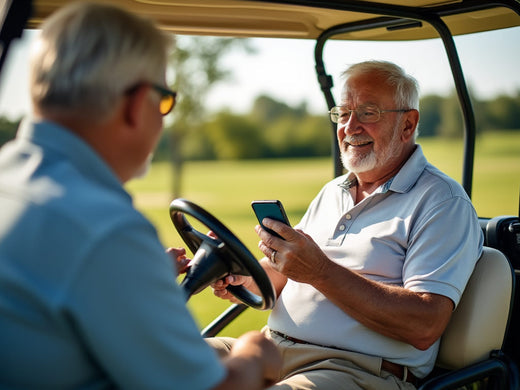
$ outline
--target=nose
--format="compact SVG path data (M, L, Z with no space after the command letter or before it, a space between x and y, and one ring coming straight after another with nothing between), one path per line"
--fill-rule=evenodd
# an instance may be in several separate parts
M356 113L352 112L351 116L346 121L342 123L338 123L337 132L338 132L338 136L342 138L347 135L357 134L363 131L361 122L359 122Z

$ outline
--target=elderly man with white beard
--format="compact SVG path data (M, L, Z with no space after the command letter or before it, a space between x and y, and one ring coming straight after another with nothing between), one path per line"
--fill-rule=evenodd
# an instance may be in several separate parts
M340 105L330 110L331 120L336 123L343 164L348 172L326 184L313 201L295 229L274 220L265 219L263 224L284 238L278 238L257 226L256 231L260 238L259 248L265 256L261 261L276 290L278 300L263 331L278 345L284 360L280 373L280 381L271 389L411 389L432 370L438 350L439 340L450 319L482 250L483 239L477 216L469 198L459 184L428 163L416 138L419 115L418 83L395 64L381 61L368 61L350 66L344 73L345 80ZM215 295L236 302L224 287L230 284L255 289L250 277L231 275L213 285ZM222 355L233 343L232 339L215 338L209 341Z

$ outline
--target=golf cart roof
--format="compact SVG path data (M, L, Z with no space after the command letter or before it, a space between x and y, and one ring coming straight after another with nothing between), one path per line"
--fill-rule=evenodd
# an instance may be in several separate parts
M452 35L457 35L510 27L520 25L520 18L511 8L520 6L516 0L509 0L497 7L495 2L475 0L444 1L440 0L400 0L376 2L371 0L357 1L290 0L268 1L220 0L106 0L113 3L156 20L162 28L178 34L247 37L267 37L315 39L330 28L339 24L364 25L364 30L353 28L347 33L334 36L334 39L365 40L409 40L437 38L438 34L430 23L439 18L447 25ZM70 0L34 0L33 13L26 27L37 28L46 17ZM367 24L373 27L367 30Z

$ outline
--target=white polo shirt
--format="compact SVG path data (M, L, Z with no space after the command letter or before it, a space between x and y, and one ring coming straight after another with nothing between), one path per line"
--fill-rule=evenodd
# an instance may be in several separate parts
M419 144L416 150L396 176L380 187L371 196L354 205L355 188L347 189L354 176L348 173L327 183L311 204L298 226L315 240L330 259L375 281L396 285L418 292L428 292L447 296L457 305L476 262L482 251L483 237L475 210L464 190L459 184L427 162ZM271 329L314 343L374 355L409 367L416 376L423 377L432 370L436 357L439 341L425 351L421 351L408 344L384 336L369 329L346 314L310 285L288 280L267 323Z

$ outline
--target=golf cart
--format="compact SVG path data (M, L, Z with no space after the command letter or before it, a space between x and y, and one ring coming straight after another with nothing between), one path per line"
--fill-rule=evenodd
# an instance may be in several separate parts
M461 65L453 39L455 35L520 26L520 3L515 0L490 1L471 0L449 1L412 1L402 0L379 2L368 1L320 0L251 1L243 0L154 0L111 0L110 2L157 20L162 27L177 34L194 34L245 37L273 37L311 39L316 40L315 59L317 78L329 108L336 106L331 90L333 84L323 59L323 50L327 40L417 40L440 37L445 47L463 115L464 129L464 150L462 184L470 197L472 193L476 132L476 121ZM520 326L520 298L515 286L520 276L520 221L518 215L480 218L486 247L461 301L443 338L436 370L420 384L423 389L482 388L519 389L520 342L517 330ZM247 305L234 305L202 332L204 336L214 336L248 306L264 309L270 309L275 302L272 289L248 250L215 218L197 205L185 200L175 200L170 207L172 220L188 246L203 265L190 273L183 285L189 294L193 294L227 272L245 272L252 275L261 286L262 296L253 296L242 290L233 292ZM64 0L7 0L0 11L4 21L0 37L2 45L1 67L11 40L21 33L23 28L36 28L48 15L68 1ZM184 215L189 215L200 221L216 233L221 240L216 244L186 222ZM333 175L343 174L335 133L337 128L331 123ZM225 264L224 258L232 259Z

